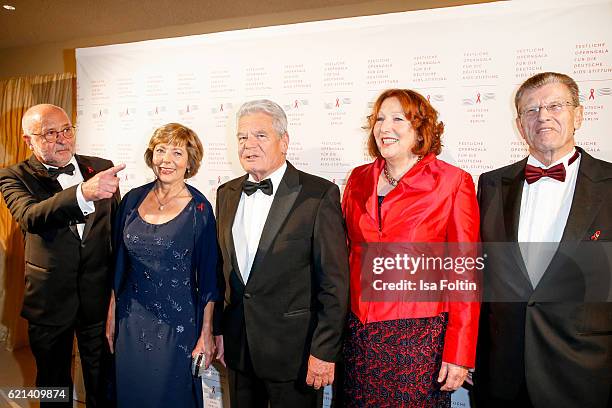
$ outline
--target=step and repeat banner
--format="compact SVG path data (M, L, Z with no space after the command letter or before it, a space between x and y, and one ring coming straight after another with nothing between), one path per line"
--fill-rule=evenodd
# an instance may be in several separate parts
M288 158L299 169L325 177L343 187L351 168L370 161L364 148L368 133L363 127L376 97L385 89L395 87L415 89L428 98L446 124L441 158L470 172L476 179L480 173L523 159L528 152L515 126L514 94L519 84L535 73L552 70L568 74L578 82L586 118L576 136L577 143L594 156L612 162L612 24L612 1L515 1L279 26L81 49L77 49L77 108L78 130L77 151L128 164L121 176L121 192L154 179L152 171L144 164L143 155L154 128L169 122L179 122L194 129L204 144L205 156L200 172L190 181L214 203L217 186L243 174L237 156L235 112L244 101L268 97L281 105L288 115L290 142ZM228 398L222 399L223 376L213 369L206 381L206 407L225 406ZM469 404L464 390L454 395L453 406L466 408Z

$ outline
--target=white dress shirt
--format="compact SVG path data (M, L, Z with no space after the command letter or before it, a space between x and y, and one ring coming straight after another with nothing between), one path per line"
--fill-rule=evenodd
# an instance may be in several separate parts
M548 166L544 165L532 156L528 157L527 164L547 169L562 162L566 170L566 177L564 183L549 177L543 177L532 184L524 183L521 201L518 235L522 255L534 289L544 273L556 251L566 225L573 198L580 161L580 157L568 165L569 160L577 150L573 149L566 156Z
M95 212L95 206L93 201L86 201L81 190L81 185L84 179L74 155L67 164L72 163L75 168L74 174L71 175L63 173L58 176L57 180L62 188L64 190L78 184L76 191L77 202L84 216L88 215ZM84 223L77 224L77 229L80 237L83 238ZM47 165L43 163L47 169L56 167Z
M253 194L249 196L242 192L232 228L233 239L239 268L245 284L248 280L253 263L258 247L260 238L274 198L287 167L286 161L281 167L276 170L268 177L272 181L273 191L272 195L266 195L259 189ZM253 182L257 181L249 174L249 180Z

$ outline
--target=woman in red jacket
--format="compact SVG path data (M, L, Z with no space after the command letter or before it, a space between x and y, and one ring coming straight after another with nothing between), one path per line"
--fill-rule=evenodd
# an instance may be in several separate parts
M343 211L347 226L350 251L351 312L345 351L346 368L344 389L347 406L363 406L450 407L450 393L461 386L474 363L478 324L479 303L463 301L383 301L365 295L363 282L371 282L372 269L362 268L365 243L477 243L479 234L479 216L473 181L468 173L436 158L441 150L441 136L444 126L438 120L437 113L423 96L411 90L391 89L378 96L369 120L370 133L368 143L370 154L376 158L375 162L355 168L349 178L344 194Z

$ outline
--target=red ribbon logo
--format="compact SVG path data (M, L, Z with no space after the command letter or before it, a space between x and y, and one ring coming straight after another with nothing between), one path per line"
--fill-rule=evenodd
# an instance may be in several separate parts
M220 112L223 112L223 104L221 104L220 107Z
M481 103L481 94L479 93L478 92L477 97L476 103Z
M298 108L298 100L295 100L294 107L297 108Z
M339 98L336 98L336 107L340 107Z
M594 101L595 97L594 94L594 90L592 87L590 90L590 95L588 99L590 100L593 99Z

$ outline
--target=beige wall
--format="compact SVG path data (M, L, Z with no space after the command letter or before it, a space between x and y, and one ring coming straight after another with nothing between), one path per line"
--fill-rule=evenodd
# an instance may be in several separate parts
M151 30L127 32L119 34L77 39L63 42L43 44L37 46L0 49L0 79L41 74L67 72L76 73L75 48L139 41L153 39L199 34L256 27L357 16L462 5L466 4L491 2L486 0L469 1L463 0L436 0L432 1L420 0L415 1L386 0L382 1L371 1L349 6L334 7L245 17L211 21L201 23L167 27ZM287 0L295 3L298 8L301 0ZM64 26L57 29L70 29Z

